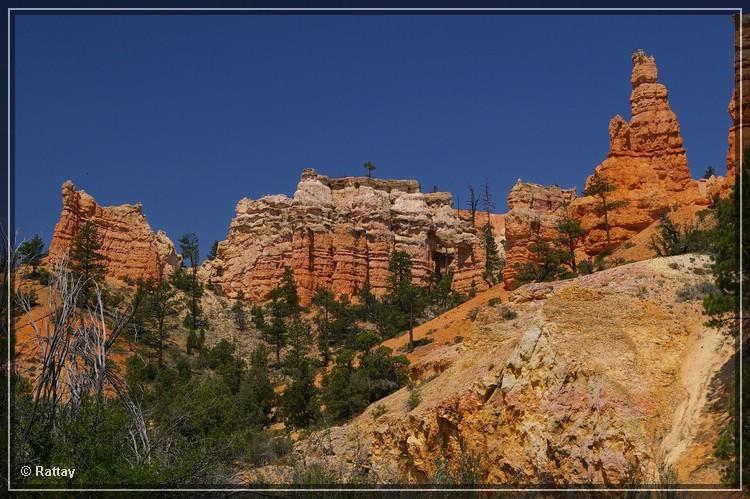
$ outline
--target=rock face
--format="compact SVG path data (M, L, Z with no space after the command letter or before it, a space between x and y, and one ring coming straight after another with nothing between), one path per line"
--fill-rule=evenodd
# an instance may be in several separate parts
M116 206L99 206L92 196L82 190L77 190L71 181L66 181L62 186L63 208L49 247L49 259L55 259L67 254L78 229L83 222L92 221L97 227L102 243L101 253L106 257L108 270L107 275L111 277L124 278L156 277L160 271L168 272L179 267L182 258L176 253L172 242L163 231L153 232L142 210L141 203Z
M509 289L517 275L516 264L522 264L534 260L534 255L529 248L538 240L552 240L558 235L554 228L561 215L565 214L570 208L571 203L576 199L575 188L564 189L557 186L550 186L546 187L538 184L524 183L520 178L508 194L508 202L509 212L505 215L506 259L502 277Z
M735 30L735 52L734 63L735 85L732 97L728 107L728 111L732 120L732 126L729 132L729 149L727 155L727 171L725 189L727 192L734 181L740 152L736 145L740 140L740 130L742 134L742 149L750 147L750 15L739 16L735 14L734 18ZM740 101L740 91L742 98L742 109L738 109ZM740 35L740 22L742 29L742 39Z
M425 377L412 380L422 399L414 409L407 404L410 389L406 387L371 405L365 412L347 424L316 433L295 445L293 454L308 465L316 464L346 480L358 479L373 483L434 483L438 477L468 469L478 456L482 464L473 466L476 482L494 485L652 484L669 483L659 469L674 468L679 484L719 484L721 469L712 454L712 445L726 421L720 390L707 389L726 382L721 373L732 363L733 340L705 329L700 300L679 301L675 297L680 290L704 280L690 269L708 264L707 256L683 255L631 264L566 281L531 284L518 289L506 304L482 307L473 323L474 330L459 344L445 344L411 368ZM502 307L510 307L518 314L513 320L503 320Z
M241 292L250 300L262 300L278 283L286 265L292 267L302 303L307 304L318 287L337 294L357 295L368 278L374 293L383 294L387 288L389 258L394 250L403 250L412 256L414 281L425 284L436 274L453 271L453 288L466 292L474 281L478 290L486 288L482 275L485 263L485 254L481 240L469 222L458 216L451 206L452 201L450 193L421 193L419 183L413 180L385 180L363 177L329 178L307 168L303 173L293 198L281 195L267 196L256 200L242 199L238 204L226 240L219 243L216 259L205 263L200 271L203 278L219 284L228 296L235 297Z

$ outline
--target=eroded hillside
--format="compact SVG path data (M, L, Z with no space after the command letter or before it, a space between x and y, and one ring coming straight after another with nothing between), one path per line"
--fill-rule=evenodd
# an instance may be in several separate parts
M681 483L720 484L720 470L712 455L712 445L725 418L720 395L732 362L733 341L704 326L700 299L707 283L703 268L709 263L706 256L684 255L630 264L566 281L525 285L510 295L509 303L485 305L471 314L475 316L463 342L438 345L413 364L414 388L405 387L373 405L349 423L318 432L295 445L294 455L308 466L316 464L347 481L355 480L376 483L427 483L476 459L478 478L490 484L662 483L673 470ZM243 474L241 481L283 476L285 469L275 468Z

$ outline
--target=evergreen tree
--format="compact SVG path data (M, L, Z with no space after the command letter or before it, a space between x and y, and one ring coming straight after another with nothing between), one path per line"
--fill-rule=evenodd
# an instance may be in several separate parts
M21 263L32 266L32 275L37 276L37 267L41 262L44 255L44 243L42 239L39 235L35 235L28 241L26 241L19 246L17 252L20 259Z
M232 312L235 322L237 329L241 332L245 332L247 329L247 323L245 311L244 306L244 294L240 291L236 300L232 308Z
M488 180L485 176L482 194L482 204L487 216L487 224L489 225L491 222L491 211L496 207L492 199Z
M574 273L577 272L575 250L579 243L581 238L585 235L585 232L581 226L579 221L569 217L565 217L558 222L556 226L557 231L561 233L561 236L558 243L562 245L567 246L572 270Z
M469 208L472 226L476 225L475 224L476 214L479 204L479 200L476 194L474 187L471 185L468 186L469 194L469 199L467 203Z
M204 342L206 325L202 315L200 304L200 299L203 293L203 287L199 281L197 275L197 269L199 250L199 242L196 233L186 233L180 238L179 243L183 257L189 261L192 271L188 290L189 300L189 308L188 313L185 319L185 325L189 328L189 332L187 340L187 351L189 355L193 350L202 348Z
M376 169L376 167L372 162L368 161L363 164L363 166L367 171L367 176L370 177L372 176L372 171Z
M716 175L715 168L711 165L709 165L704 173L702 177L704 179L708 179L711 177Z
M615 210L626 205L626 201L611 201L610 194L616 190L616 187L612 184L604 177L595 171L588 183L584 191L585 196L595 196L600 199L601 207L604 217L607 246L610 247L610 229L608 215L611 210Z
M268 342L268 325L265 320L265 315L263 309L257 305L253 305L251 309L251 320L253 324L257 331L261 333L264 341Z
M99 251L102 247L102 243L99 237L97 228L93 222L85 221L79 228L74 237L72 246L69 253L71 271L81 279L81 304L89 304L91 297L91 289L97 283L103 283L106 271L106 258Z
M486 255L484 279L491 285L494 285L500 282L503 265L503 262L499 256L498 249L492 230L491 223L486 223L483 229L483 239Z
M300 310L296 283L294 279L293 271L290 266L285 266L280 283L271 293L271 297L276 303L282 318L287 318L298 314Z
M253 426L262 427L268 424L270 414L275 396L273 386L268 376L267 353L266 347L261 344L251 353L251 361L250 368L242 380L237 397L240 410L248 423Z
M218 248L219 242L218 240L215 240L211 247L206 259L210 261L215 259L217 255Z
M540 282L554 280L564 274L561 268L561 263L568 260L569 256L567 252L554 247L545 241L537 241L531 245L530 251L535 255L533 260L522 265L517 263L515 266L517 273L516 281L520 284L531 282Z
M176 306L177 304L175 289L171 286L171 283L160 274L156 279L151 278L140 283L139 288L143 290L144 294L142 306L142 313L144 317L144 321L155 334L158 346L158 366L160 370L163 366L163 354L164 346L168 338L168 333L166 327L166 321L168 317L177 314Z
M426 304L422 294L422 290L412 283L412 275L411 270L412 264L410 256L406 252L400 251L395 251L392 256L389 265L390 274L389 279L392 289L390 300L398 309L406 319L409 336L409 344L408 348L410 352L414 349L413 333L413 329L416 324L416 320L423 312Z
M311 302L318 307L320 311L317 317L318 339L318 346L323 358L323 365L327 366L330 360L331 352L330 353L331 341L331 310L334 304L335 300L331 293L322 289L318 289Z
M291 383L286 389L281 397L280 406L281 413L288 424L298 427L304 427L308 426L319 418L320 413L320 409L317 390L314 383L314 370L310 361L306 359L301 362L296 371Z
M280 366L281 352L286 343L286 326L284 322L286 307L284 303L277 298L275 298L269 306L271 314L271 321L267 328L270 339L275 346L276 358L276 364Z

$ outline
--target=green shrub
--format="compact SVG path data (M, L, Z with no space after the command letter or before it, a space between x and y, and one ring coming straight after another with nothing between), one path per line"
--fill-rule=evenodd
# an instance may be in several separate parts
M496 306L501 304L502 302L500 298L498 297L492 297L488 302L489 306Z
M478 307L474 307L468 312L467 317L471 322L475 321L477 317L480 310L480 308Z
M377 421L379 418L388 412L388 410L384 404L380 403L374 407L371 413L371 414L373 421Z
M463 336L459 335L455 336L453 342L455 343L453 344L458 344L462 342L463 340Z
M504 320L512 320L516 318L517 316L517 312L509 307L505 306L503 307L502 308L501 315Z
M421 395L418 389L412 386L408 389L410 390L409 396L407 400L407 406L409 411L415 409L421 402Z

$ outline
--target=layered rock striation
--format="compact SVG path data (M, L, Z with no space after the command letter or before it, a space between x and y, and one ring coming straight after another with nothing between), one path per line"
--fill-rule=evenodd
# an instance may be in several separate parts
M485 263L485 255L481 239L471 224L455 213L450 193L422 193L416 180L386 180L363 177L328 178L311 169L305 169L292 199L283 195L266 196L257 200L243 199L239 202L226 239L219 243L216 259L205 263L201 270L201 277L220 285L228 296L237 297L241 293L249 300L263 300L277 286L286 266L292 267L302 303L308 303L318 287L337 294L357 295L368 280L374 294L383 294L388 288L388 265L391 254L397 250L406 251L412 257L414 282L424 284L450 270L454 274L453 288L467 292L473 281L479 291L486 287L482 275Z
M49 248L49 259L58 259L68 254L79 227L86 221L91 221L96 225L102 244L101 253L105 256L108 276L118 278L136 278L156 277L161 272L168 272L179 267L182 258L176 253L172 242L162 230L154 233L142 211L142 204L128 204L117 206L100 206L92 196L82 190L77 190L72 182L66 181L62 186L63 209L55 228Z

